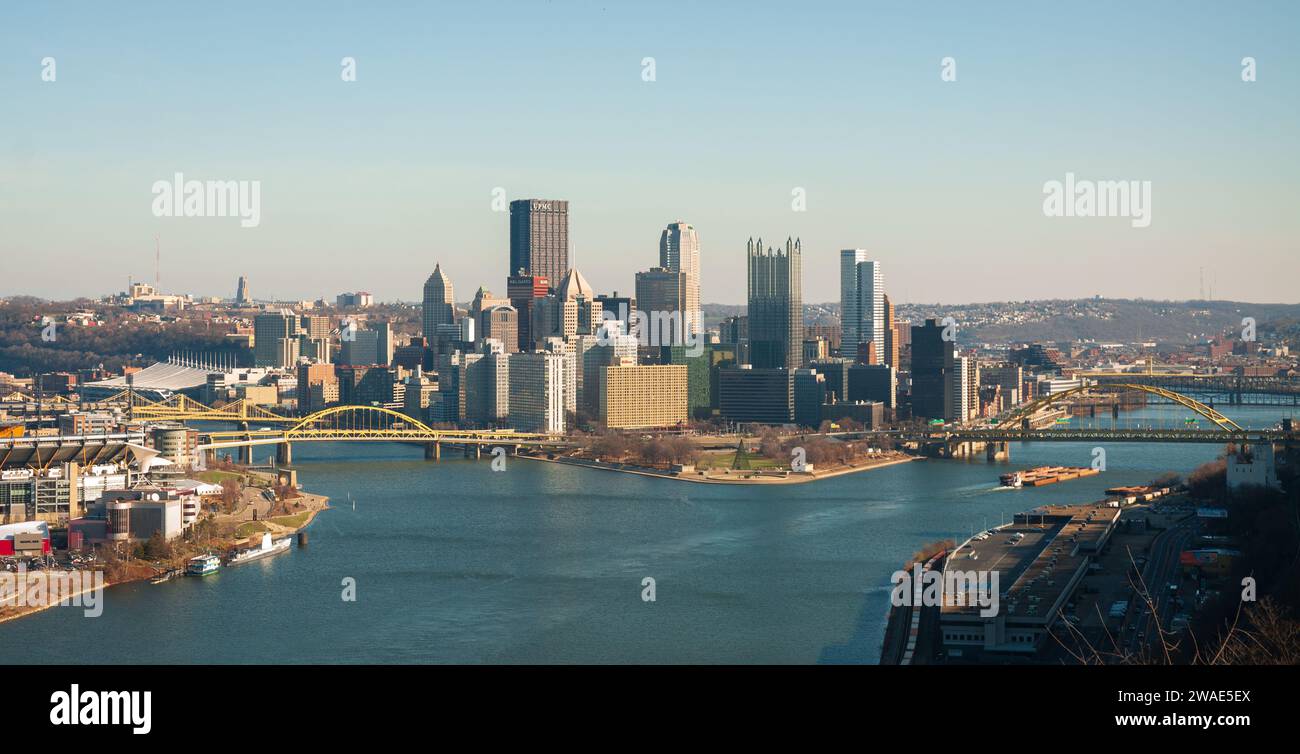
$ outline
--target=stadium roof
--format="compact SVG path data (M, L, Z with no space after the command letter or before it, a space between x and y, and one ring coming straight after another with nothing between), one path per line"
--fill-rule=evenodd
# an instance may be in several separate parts
M205 369L168 363L156 363L133 374L133 385L136 390L168 392L176 392L200 387L206 384L208 375L219 373ZM110 379L86 383L85 388L100 388L116 391L127 389L126 376L118 376Z

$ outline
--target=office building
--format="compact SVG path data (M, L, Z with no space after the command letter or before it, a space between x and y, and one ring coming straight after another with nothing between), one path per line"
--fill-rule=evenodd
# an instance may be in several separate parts
M299 413L306 414L321 410L338 401L338 384L333 365L318 363L314 364L299 364L297 372L297 397Z
M946 377L948 400L944 417L946 421L965 422L980 416L979 387L979 370L977 361L972 357L956 355L955 350L946 355L947 361Z
M436 264L435 269L426 282L423 291L422 332L427 341L435 342L438 325L455 324L455 305L453 285L448 277L440 268L440 264Z
M563 355L544 352L510 354L509 359L509 422L512 427L522 432L559 433L565 432L565 359Z
M747 365L718 368L719 408L721 416L730 421L740 423L788 424L794 420L795 407L794 394L794 370L779 368L758 368Z
M686 273L658 267L645 271L637 272L635 277L636 297L639 312L638 323L634 326L644 345L655 346L675 345L683 343L689 330L686 326L687 313L685 308L688 277Z
M899 361L900 357L900 339L898 335L898 324L896 320L894 306L888 295L883 295L884 341L883 363L888 366L897 369L901 368Z
M911 326L911 410L914 417L928 419L943 419L947 417L951 399L951 384L948 374L955 348L954 343L943 339L943 330L934 319L926 319L924 326Z
M827 398L826 377L813 369L799 369L794 371L794 422L804 427L819 428L821 421L821 409Z
M659 348L659 364L684 365L687 370L687 397L688 415L693 418L708 414L711 404L711 375L710 362L712 345L705 345L697 355L692 355L692 349L684 346L664 346Z
M524 199L512 201L510 205L510 259L509 274L540 276L552 282L561 280L569 269L569 233L568 202L563 200Z
M479 316L479 342L489 339L496 340L500 342L505 353L513 353L518 351L519 340L518 336L519 322L519 316L516 308L507 302L498 304L482 311Z
M600 419L608 429L670 428L683 424L688 420L687 367L683 365L630 365L604 366L600 371Z
M700 297L700 246L697 233L693 226L680 221L668 225L661 235L659 267L671 272L679 272L684 276L678 310L682 312L687 332L697 336L704 331ZM657 345L675 345L661 342Z
M288 310L259 313L254 319L254 367L288 368L297 362L300 350L298 330L298 318Z
M596 301L601 304L602 317L611 319L615 319L625 323L633 323L638 304L636 298L625 296L620 297L615 290L612 295L596 295ZM636 335L637 333L634 328L629 330L629 334Z
M246 305L252 303L248 280L246 276L239 276L235 298L235 303L241 305Z
M508 278L507 287L507 297L516 310L518 335L517 350L524 352L533 350L534 339L532 324L532 312L536 302L549 294L549 281L546 277L522 273Z
M896 409L897 383L897 370L884 364L869 365L857 364L850 367L848 371L848 389L842 400L849 402L857 402L861 401L878 402L892 411Z
M576 348L575 355L579 362L581 378L578 382L580 394L579 406L585 411L593 415L598 415L601 401L600 389L601 381L600 375L602 367L638 363L638 342L635 336L627 334L625 324L618 320L605 320L597 334L589 338L580 336L575 341Z
M877 363L882 362L885 351L885 322L883 278L880 262L868 260L868 251L861 249L841 250L840 259L842 333L841 338L841 353L857 357L860 363L869 363L860 356L864 353L862 343L872 343Z
M750 362L756 369L782 368L793 369L801 366L803 335L801 285L801 241L788 238L784 249L764 249L760 237L757 243L751 238L748 245L748 319Z

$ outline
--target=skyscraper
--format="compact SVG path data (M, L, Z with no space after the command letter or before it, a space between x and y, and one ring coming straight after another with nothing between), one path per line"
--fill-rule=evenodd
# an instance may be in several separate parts
M284 368L295 364L299 355L298 318L291 312L286 310L262 312L254 318L254 366Z
M568 201L560 200L525 199L512 201L510 205L510 264L508 275L530 275L544 277L554 285L562 280L569 268L569 253Z
M951 382L948 370L952 367L955 343L942 339L943 330L934 319L926 319L924 326L912 326L911 331L912 360L911 365L912 393L912 413L914 417L930 419L942 419L947 418L951 401Z
M688 329L683 326L686 311L684 307L688 277L684 272L668 270L659 266L646 271L637 272L635 276L635 289L638 310L642 320L636 330L638 336L644 332L646 345L667 346L681 344Z
M801 286L801 241L788 238L784 249L763 248L761 238L756 242L751 238L748 244L748 321L751 363L755 369L774 368L796 369L801 365L803 341Z
M886 348L883 279L880 262L867 260L868 252L862 249L847 249L841 251L841 312L842 326L841 353L852 357L859 353L862 343L872 343L874 352L878 360L885 361Z
M533 347L532 311L537 300L545 297L549 289L549 278L522 273L510 276L507 281L507 296L517 313L518 350L522 352L532 351Z
M894 369L899 369L899 352L900 348L898 330L898 324L896 320L894 306L888 295L883 295L884 347L883 362Z
M436 338L438 325L455 324L454 290L450 280L437 264L433 272L425 283L423 293L423 332L425 339L431 342Z
M246 304L251 303L251 294L250 296L248 281L246 276L240 276L238 280L235 302L238 304Z
M683 273L685 277L680 305L684 320L687 324L687 332L698 334L702 332L702 315L700 297L700 248L698 236L693 226L680 221L671 224L662 232L660 242L660 267L670 271Z

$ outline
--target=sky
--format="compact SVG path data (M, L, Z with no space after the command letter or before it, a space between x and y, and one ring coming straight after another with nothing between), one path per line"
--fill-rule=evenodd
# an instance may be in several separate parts
M124 291L130 278L152 282L157 235L164 291L230 297L244 274L256 298L313 299L365 289L382 301L418 300L424 280L439 262L465 302L480 285L503 294L508 270L508 215L494 208L494 197L568 199L574 263L598 291L631 293L636 271L657 265L661 229L678 219L695 224L702 246L701 299L715 304L745 302L745 244L752 235L776 246L792 235L803 239L804 301L838 301L838 250L863 247L882 263L886 289L898 303L957 303L1094 296L1173 299L1214 298L1295 304L1300 258L1300 2L722 2L268 3L225 0L217 3L89 2L7 4L0 30L0 293L62 299ZM156 217L153 185L178 173L188 180L259 181L259 224L244 228L237 217ZM1150 225L1136 228L1130 217L1048 217L1043 187L1069 173L1084 181L1150 181ZM1255 82L1241 80L1247 56L1255 58ZM343 58L355 59L355 81L343 81Z

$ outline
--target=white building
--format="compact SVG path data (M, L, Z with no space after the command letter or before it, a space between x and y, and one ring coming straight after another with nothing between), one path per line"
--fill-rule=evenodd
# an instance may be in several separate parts
M1226 467L1226 481L1228 489L1233 490L1246 486L1257 486L1280 489L1281 485L1276 473L1276 460L1272 444L1266 442L1250 447L1248 456L1244 451L1230 457Z
M542 352L509 354L509 419L512 427L523 432L561 433L565 432L565 357L561 354Z
M880 262L868 260L868 251L861 249L847 249L841 251L841 306L842 332L841 353L850 358L856 357L860 343L873 342L878 363L885 363L885 324L883 274Z

